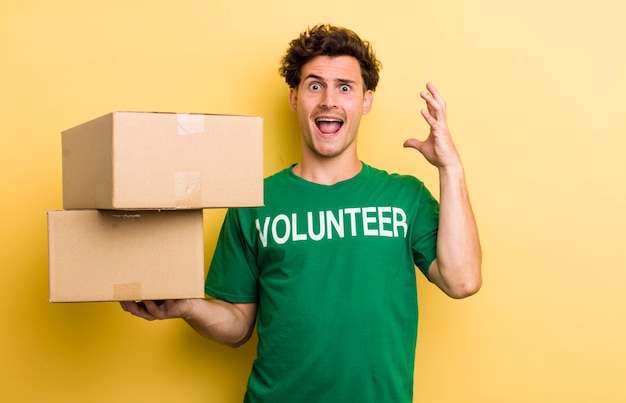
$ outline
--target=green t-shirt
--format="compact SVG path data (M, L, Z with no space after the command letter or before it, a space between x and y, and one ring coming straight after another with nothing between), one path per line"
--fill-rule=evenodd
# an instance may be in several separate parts
M435 257L439 205L422 183L413 177L387 173L364 164L362 171L351 179L329 186L308 182L297 176L289 168L265 179L265 207L230 209L227 213L206 282L206 294L234 303L258 302L258 353L249 379L246 402L408 402L412 401L414 358L417 329L417 299L415 264L425 274Z

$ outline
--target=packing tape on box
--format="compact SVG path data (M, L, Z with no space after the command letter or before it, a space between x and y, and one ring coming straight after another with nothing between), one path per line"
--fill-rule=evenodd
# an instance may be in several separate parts
M190 171L188 172L179 172L175 173L175 195L177 207L182 207L199 206L202 204L201 181L201 174L197 171Z
M198 114L177 114L178 128L178 135L187 135L201 133L205 132L205 122L204 115Z
M138 282L134 282L132 283L124 283L114 284L113 289L113 296L115 300L120 301L125 301L142 300L142 283Z

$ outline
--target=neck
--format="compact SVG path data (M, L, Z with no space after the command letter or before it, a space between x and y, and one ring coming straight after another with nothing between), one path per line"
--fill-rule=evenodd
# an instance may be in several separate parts
M332 158L312 161L304 159L293 167L293 173L298 176L310 182L325 185L333 185L339 182L350 179L357 175L362 169L362 162L355 156L351 158L340 159Z

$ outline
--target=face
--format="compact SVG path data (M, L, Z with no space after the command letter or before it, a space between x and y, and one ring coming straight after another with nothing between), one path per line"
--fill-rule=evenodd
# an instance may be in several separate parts
M289 98L291 107L297 114L302 134L303 146L303 159L307 156L329 158L340 156L347 152L352 154L356 159L356 139L361 117L370 111L373 99L373 93L369 90L365 91L360 66L357 60L350 56L340 56L336 57L318 56L302 66L300 86L290 90Z

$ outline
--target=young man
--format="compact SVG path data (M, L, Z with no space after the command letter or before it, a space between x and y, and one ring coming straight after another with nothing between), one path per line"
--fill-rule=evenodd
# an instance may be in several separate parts
M122 302L123 309L146 319L182 318L203 335L234 347L246 343L257 323L258 355L251 373L245 400L252 402L408 402L412 401L414 357L417 328L417 300L415 266L450 297L461 298L474 294L481 286L481 249L465 183L463 167L447 128L445 102L431 83L421 95L427 106L421 113L431 128L426 140L408 139L403 146L415 148L440 171L440 203L436 202L422 182L410 176L389 174L361 162L357 155L357 136L361 117L371 110L380 65L369 44L345 28L322 25L307 30L291 43L280 69L289 86L289 104L297 115L301 130L302 160L265 180L265 207L228 210L206 282L207 299L167 301L163 304Z

